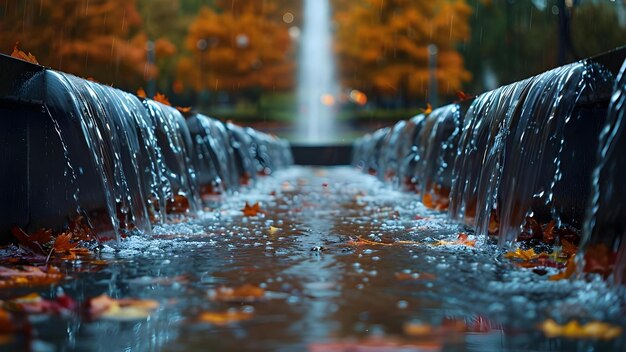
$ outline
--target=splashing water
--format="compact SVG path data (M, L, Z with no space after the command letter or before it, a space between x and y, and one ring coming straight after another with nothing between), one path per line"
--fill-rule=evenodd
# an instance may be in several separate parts
M306 0L304 7L305 17L301 40L300 67L298 89L299 104L298 121L298 139L306 143L318 143L331 142L337 139L337 126L335 112L336 97L338 93L338 87L335 76L335 65L332 55L332 44L329 0Z

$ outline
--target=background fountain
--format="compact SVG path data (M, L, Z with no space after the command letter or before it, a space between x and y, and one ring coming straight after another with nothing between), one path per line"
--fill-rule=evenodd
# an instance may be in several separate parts
M301 39L300 64L298 83L298 89L299 107L297 125L298 132L297 141L308 144L315 144L335 142L339 136L335 110L336 98L339 91L335 75L335 64L332 53L331 14L328 0L305 0L304 15L304 24Z

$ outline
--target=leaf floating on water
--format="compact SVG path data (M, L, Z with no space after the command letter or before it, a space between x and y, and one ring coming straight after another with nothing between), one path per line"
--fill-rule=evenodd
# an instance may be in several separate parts
M229 287L220 287L216 289L208 291L209 299L216 301L229 302L237 303L235 302L253 302L261 300L265 297L265 290L257 286L250 284L246 284L241 286L233 288Z
M89 300L87 304L88 312L92 319L107 319L123 321L141 320L146 318L151 315L152 312L159 307L159 303L155 300L143 299L114 299L105 294L103 294Z
M27 314L67 314L76 309L77 305L75 301L68 296L64 295L58 297L54 300L43 299L38 293L32 293L25 296L20 297L4 302L3 307L10 311L26 313Z
M147 98L147 95L145 91L141 86L137 91L136 94L139 98L143 98L143 99Z
M229 324L249 320L253 318L253 313L240 310L228 310L224 312L202 312L198 317L198 321L215 325L220 326L228 325Z
M511 251L504 254L504 257L508 259L520 259L524 261L529 261L537 258L541 255L543 255L546 253L537 254L533 248L531 248L527 250L523 250L519 248L518 247L515 251Z
M564 325L560 325L550 318L541 324L540 328L546 336L551 338L562 337L573 339L596 339L607 340L614 339L621 335L622 331L621 327L598 321L592 321L582 325L577 321L571 321Z
M53 266L38 267L34 266L21 266L13 268L2 266L0 266L0 288L8 288L34 286L55 284L60 281L63 277L59 269Z
M168 106L171 106L171 104L168 99L164 94L157 92L153 98L155 101Z
M11 57L17 58L34 64L39 64L35 56L30 53L30 52L26 53L23 51L19 49L19 41L14 44L13 51L11 55Z
M244 216L257 216L259 212L260 213L263 213L258 202L257 202L252 205L251 205L247 202L246 202L243 209L241 209L243 213Z
M381 242L368 240L360 236L359 235L356 239L352 239L351 238L347 245L367 245L386 246L392 246L395 244L392 242Z

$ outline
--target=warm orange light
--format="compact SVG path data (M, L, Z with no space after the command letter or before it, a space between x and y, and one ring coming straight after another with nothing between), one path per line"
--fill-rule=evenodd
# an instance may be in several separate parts
M322 104L326 105L327 106L333 106L335 103L335 98L330 94L323 94L320 99Z
M355 103L362 106L366 104L367 102L367 98L366 94L358 90L352 90L350 93L350 100Z

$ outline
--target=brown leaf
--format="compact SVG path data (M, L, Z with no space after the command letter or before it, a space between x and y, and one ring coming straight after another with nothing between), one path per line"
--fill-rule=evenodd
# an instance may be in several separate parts
M191 112L192 108L190 107L184 107L176 106L176 108L179 112L183 113L187 113Z
M245 217L246 216L257 216L258 213L263 213L258 202L257 202L252 205L250 205L247 201L243 209L241 209Z
M77 244L71 242L72 236L70 233L63 233L65 234L60 234L55 240L54 245L54 249L56 253L63 253L75 248Z
M35 241L28 235L18 226L12 226L11 231L12 235L17 239L19 244L23 247L37 254L43 255L47 255L47 252L42 248L42 243ZM42 240L47 239L46 243L52 240L52 235L48 232L38 230L36 239Z
M475 247L476 244L476 240L470 240L468 235L464 233L460 233L455 241L443 241L445 240L438 241L433 245L437 246L441 246L460 245L470 247Z
M617 255L609 249L609 247L602 243L588 246L585 252L584 258L585 260L584 272L589 273L596 273L601 275L606 278L612 273L615 265Z
M473 98L473 95L465 93L465 92L459 90L456 94L459 101L461 101L468 100Z

